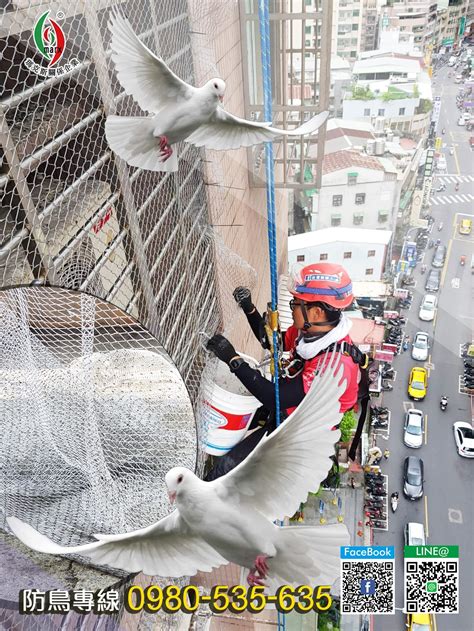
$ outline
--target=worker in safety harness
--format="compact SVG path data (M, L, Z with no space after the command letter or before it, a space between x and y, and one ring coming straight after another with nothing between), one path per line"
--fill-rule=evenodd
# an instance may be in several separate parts
M360 375L359 366L366 368L367 357L353 344L348 334L352 323L343 312L353 301L351 278L341 265L329 263L319 263L306 266L292 275L289 282L289 290L294 297L290 302L294 324L283 334L283 349L290 352L290 359L279 380L280 407L285 418L297 407L309 390L317 369L323 366L325 352L334 349L341 351L346 388L340 398L340 411L344 412L354 407L357 401ZM270 413L264 427L250 435L219 460L213 470L208 473L206 479L211 480L228 472L247 456L266 433L275 430L275 397L274 384L262 376L258 370L252 369L244 359L240 357L230 342L221 335L214 335L207 344L207 348L228 365L230 369L254 397L258 399ZM239 287L234 292L234 297L243 310L254 333L264 347L268 348L266 336L262 335L264 320L252 302L249 289ZM256 427L254 418L251 427Z
M281 408L288 415L296 408L310 388L316 371L320 366L326 349L336 342L347 342L347 350L362 356L359 350L354 347L348 334L352 323L341 311L353 302L351 278L341 265L329 263L310 264L290 277L289 289L294 298L290 302L294 323L283 335L283 350L290 352L290 361L279 382ZM230 369L254 397L271 411L275 411L275 399L274 384L248 365L237 353L231 343L221 335L215 335L207 344L208 349L220 359L229 365ZM347 381L346 389L340 398L340 411L344 412L352 408L357 400L359 373L359 366L350 353L343 356L344 376ZM263 319L251 300L250 290L238 287L234 292L234 297L243 310L256 337L265 345L262 335Z

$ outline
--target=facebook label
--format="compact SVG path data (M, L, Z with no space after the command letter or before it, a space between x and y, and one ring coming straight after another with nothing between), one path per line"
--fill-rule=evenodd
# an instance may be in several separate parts
M374 595L376 590L376 584L375 580L371 579L362 579L360 582L360 594L365 595Z
M395 546L341 546L340 551L341 555L341 559L379 559L387 560L395 558Z

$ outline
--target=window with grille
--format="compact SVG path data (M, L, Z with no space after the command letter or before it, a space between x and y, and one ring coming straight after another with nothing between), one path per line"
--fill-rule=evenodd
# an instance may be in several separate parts
M365 275L373 275L373 270L374 272L373 268L367 268L365 271Z
M341 195L333 195L332 201L332 205L335 207L337 206L341 206L343 201L343 196Z
M302 255L297 255L297 262L304 262L305 260L305 256L304 254Z
M346 259L351 259L352 257L352 252L350 251L348 251L343 253L343 258Z
M364 111L364 116L370 116L370 112L371 112L370 108L365 108Z
M367 257L368 256L369 257L374 257L376 253L376 251L374 250L370 250L369 249Z
M382 109L378 109L378 116L384 116L385 112L385 109L381 108Z
M357 193L355 196L355 204L357 205L361 205L365 204L366 194L364 193Z
M341 215L332 215L331 218L331 226L334 227L340 226L341 222Z
M324 261L328 259L328 254L326 253L321 253L319 259L320 261Z
M358 174L356 173L348 173L347 176L347 184L349 185L353 185L357 184L357 178Z
M353 216L353 224L355 225L359 225L363 224L363 221L364 217L362 213L355 213Z

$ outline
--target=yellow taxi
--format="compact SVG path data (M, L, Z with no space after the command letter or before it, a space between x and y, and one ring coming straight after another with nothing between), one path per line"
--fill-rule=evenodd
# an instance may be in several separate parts
M410 374L408 386L408 395L416 401L424 399L426 395L427 389L427 369L420 367L415 367L411 370Z
M416 613L414 614L408 614L407 618L407 622L406 626L409 631L432 631L434 628L431 614L425 613Z
M471 233L472 227L472 220L470 219L462 219L459 225L459 233L464 235L468 235Z

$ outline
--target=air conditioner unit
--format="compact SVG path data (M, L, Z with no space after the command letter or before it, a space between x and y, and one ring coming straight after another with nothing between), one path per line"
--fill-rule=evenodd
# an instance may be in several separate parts
M100 180L89 180L80 183L74 192L66 196L58 206L41 221L41 225L50 255L55 258L69 246L72 250L57 261L55 266L58 285L76 290L88 279L86 291L104 297L110 292L128 264L114 205L108 202L112 193L109 184ZM114 304L125 309L133 297L133 288L130 278L126 276L113 297ZM100 262L99 268L94 273L94 268ZM78 243L70 247L76 238Z

